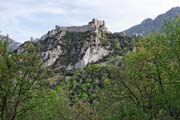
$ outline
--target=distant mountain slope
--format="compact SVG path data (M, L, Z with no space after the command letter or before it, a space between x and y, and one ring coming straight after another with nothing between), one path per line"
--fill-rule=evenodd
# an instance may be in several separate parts
M180 15L180 7L175 7L171 9L165 13L158 16L153 20L150 18L146 19L141 23L128 29L124 31L127 35L134 35L138 34L142 35L146 35L151 32L161 31L160 30L163 24L165 18L166 19L170 21L177 15Z
M20 44L21 43L19 43L15 41L10 38L6 37L8 36L0 35L0 41L7 41L9 44L9 48L12 50L14 50L18 48Z

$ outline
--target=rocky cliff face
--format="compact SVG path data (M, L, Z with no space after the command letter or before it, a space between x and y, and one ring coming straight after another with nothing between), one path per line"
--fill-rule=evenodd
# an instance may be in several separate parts
M147 35L148 33L162 31L161 28L163 24L165 19L169 20L170 22L177 14L179 17L180 13L180 7L176 7L171 9L165 13L158 16L153 20L149 18L144 20L143 22L138 25L132 27L124 31L127 35Z
M95 63L101 60L106 56L107 56L113 52L112 42L113 36L107 29L105 26L105 22L94 19L88 24L89 25L70 27L61 27L57 26L46 34L41 37L38 41L35 41L35 44L40 43L42 47L41 50L41 55L44 62L44 67L52 66L55 70L66 69L64 70L80 69L91 63ZM16 51L21 52L23 51L23 45Z
M7 42L9 43L9 48L10 50L14 50L18 48L20 45L20 43L16 42L7 36L0 35L0 41Z

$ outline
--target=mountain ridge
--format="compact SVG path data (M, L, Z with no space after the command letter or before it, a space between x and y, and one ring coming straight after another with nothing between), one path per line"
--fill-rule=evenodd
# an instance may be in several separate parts
M132 36L133 35L146 35L152 32L160 32L162 31L162 27L165 19L168 19L166 20L171 21L175 16L179 16L180 14L180 7L174 7L172 8L166 12L157 16L154 20L150 18L148 18L142 21L141 23L131 27L129 29L122 31L124 32L128 35Z
M18 48L20 45L20 43L15 41L16 40L14 40L8 37L10 36L6 35L8 36L0 35L0 41L3 42L8 42L9 46L8 44L10 50L14 50Z

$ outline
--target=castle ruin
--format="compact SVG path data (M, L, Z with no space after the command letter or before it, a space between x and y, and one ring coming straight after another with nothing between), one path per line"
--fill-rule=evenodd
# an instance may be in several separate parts
M105 21L101 20L98 20L94 18L92 21L90 21L88 25L78 26L63 27L57 26L54 28L59 29L71 32L84 32L91 31L95 31L100 29L104 31L108 31L106 27L105 26Z

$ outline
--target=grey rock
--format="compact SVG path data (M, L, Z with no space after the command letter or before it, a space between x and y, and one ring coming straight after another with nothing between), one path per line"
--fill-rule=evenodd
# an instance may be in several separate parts
M82 59L75 64L75 68L77 69L78 68L83 68L87 65L91 63L94 63L102 59L110 53L111 52L103 47L99 46L92 46L94 47L90 47L86 50L85 54Z

